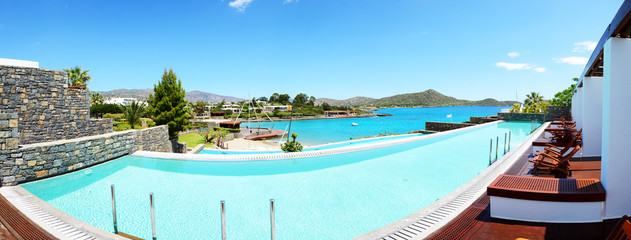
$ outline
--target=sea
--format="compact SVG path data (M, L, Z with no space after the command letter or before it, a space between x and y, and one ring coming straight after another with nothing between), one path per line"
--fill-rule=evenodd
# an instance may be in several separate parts
M511 108L507 106L459 106L457 107L390 108L379 109L374 113L385 114L392 114L392 116L359 118L323 119L311 120L303 120L291 121L291 127L289 127L290 121L259 122L242 122L241 127L269 127L276 129L283 130L298 134L297 141L307 146L312 146L336 142L346 141L364 137L373 137L382 134L406 134L410 132L425 129L425 122L431 121L461 123L469 120L470 117L482 117L495 115L503 109ZM278 141L282 139L273 139L269 141ZM356 122L357 126L351 124Z

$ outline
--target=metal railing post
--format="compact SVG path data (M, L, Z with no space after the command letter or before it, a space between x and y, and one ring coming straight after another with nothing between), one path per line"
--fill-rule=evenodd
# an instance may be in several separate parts
M274 199L270 199L270 212L271 230L271 240L275 240L275 220L274 203Z
M489 167L492 163L492 139L490 139L490 145L489 160Z
M111 186L112 205L113 222L114 232L116 234L118 233L117 226L117 216L116 211L115 194L115 186L113 183Z
M511 148L511 139L512 131L509 131L509 135L508 148L509 152Z
M496 153L495 160L499 159L498 158L498 152L499 140L499 136L497 136L496 141Z
M505 136L504 141L505 139L504 144L504 155L505 155L507 151L506 146L507 148L507 133L505 133Z
M153 193L151 193L149 194L150 200L150 206L151 216L152 234L152 239L155 240L157 239L156 230L155 217L154 208Z
M221 226L222 236L222 240L226 240L226 224L225 207L225 201L222 200L221 203Z

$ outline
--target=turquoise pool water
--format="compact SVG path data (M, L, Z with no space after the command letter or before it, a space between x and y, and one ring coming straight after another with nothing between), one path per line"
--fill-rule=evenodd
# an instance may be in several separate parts
M347 141L351 138L356 138L368 136L376 136L380 133L390 132L402 134L418 130L425 129L425 122L429 121L452 122L457 123L468 121L470 116L484 116L495 115L503 109L511 107L477 106L465 106L461 107L412 108L398 108L380 109L375 113L393 114L393 116L385 117L355 118L311 120L292 121L291 132L297 132L299 136L297 140L304 144L313 146L323 144L335 142ZM286 130L289 121L278 121L273 124L274 129ZM272 124L268 122L258 123L250 123L252 127L270 127ZM240 126L244 127L249 124L245 122ZM351 123L358 123L358 126L351 126ZM447 115L453 116L447 119Z
M422 136L422 134L404 134L406 135L395 136L379 137L367 139L362 139L331 144L321 145L310 147L303 148L303 152L330 149L349 146L354 146L374 143L387 141L401 139L411 137ZM238 154L252 154L275 153L281 153L284 151L236 151L214 150L203 150L198 154L223 154L227 155Z
M387 225L421 209L459 187L488 166L489 140L512 130L512 147L518 145L530 132L530 122L507 122L398 145L365 151L309 158L244 162L214 162L169 160L128 156L77 172L21 185L29 191L59 209L90 224L108 231L113 231L111 209L110 184L116 184L119 230L146 239L151 237L148 194L153 191L155 198L158 239L220 239L220 200L226 200L227 230L230 239L269 239L269 198L276 199L276 226L278 239L348 239Z

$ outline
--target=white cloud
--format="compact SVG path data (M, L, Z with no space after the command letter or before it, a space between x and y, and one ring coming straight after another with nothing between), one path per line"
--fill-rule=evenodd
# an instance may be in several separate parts
M589 59L585 57L566 57L564 58L554 58L552 59L560 63L567 63L573 65L586 65Z
M519 70L530 69L534 66L532 64L524 63L511 63L499 62L495 64L497 67L504 68L507 70Z
M286 4L300 1L298 0L283 0L283 3Z
M244 12L245 10L253 0L235 0L231 2L229 2L229 6L234 8L241 12Z
M519 56L521 55L517 52L511 52L507 54L509 57L514 58Z
M575 48L571 51L573 52L582 53L586 51L592 51L596 48L597 44L597 42L591 41L583 41L585 42L580 42L574 43Z
M541 67L538 67L533 69L535 72L541 73L546 71L546 68Z

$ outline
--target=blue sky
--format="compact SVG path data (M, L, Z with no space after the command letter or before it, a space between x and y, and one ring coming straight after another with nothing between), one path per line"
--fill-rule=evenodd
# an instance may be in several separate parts
M354 0L218 0L168 1L81 1L77 0L17 1L0 0L0 58L39 61L42 68L59 70L77 65L90 70L93 79L89 84L90 89L100 91L122 88L152 88L159 80L165 68L173 68L187 91L197 90L244 98L248 96L268 96L275 92L293 95L302 92L315 96L342 99L356 96L383 97L402 93L419 92L431 88L456 98L476 100L488 97L513 101L517 90L520 102L529 91L536 91L548 98L571 84L571 78L580 75L593 47L624 0L576 1L535 0L531 1L470 1Z

